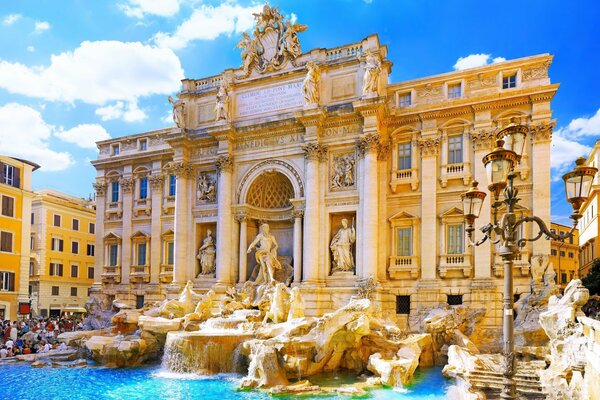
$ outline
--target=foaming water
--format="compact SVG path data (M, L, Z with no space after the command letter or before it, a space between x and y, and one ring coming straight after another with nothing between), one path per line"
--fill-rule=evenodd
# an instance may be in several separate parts
M115 369L99 367L57 369L48 367L44 368L32 368L27 364L0 365L0 380L2 384L0 398L21 399L66 400L92 399L99 400L186 400L190 399L223 400L261 400L274 399L269 395L254 391L236 391L240 375L232 374L222 374L206 376L192 373L175 373L164 370L159 366ZM368 398L379 400L389 399L410 400L441 400L446 398L445 394L450 382L444 379L439 368L417 370L416 381L402 390L380 389L370 392ZM322 378L314 377L314 381L337 383L347 383L353 378L350 373L326 376ZM303 396L302 399L318 399L324 396ZM329 396L330 399L350 399L344 396ZM299 397L277 397L277 399L296 399Z

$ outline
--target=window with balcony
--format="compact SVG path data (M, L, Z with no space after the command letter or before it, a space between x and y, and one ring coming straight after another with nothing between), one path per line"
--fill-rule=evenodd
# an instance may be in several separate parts
M11 272L4 271L0 271L0 291L7 291L14 292L15 290L15 273Z
M403 143L398 143L398 162L397 166L398 170L408 170L412 168L412 161L411 157L412 153L412 147L411 142L407 142Z
M139 199L147 199L148 195L148 179L147 177L143 177L139 179Z
M390 222L392 226L392 248L388 271L392 279L409 278L416 278L418 275L419 267L417 262L418 258L414 256L416 247L414 238L417 237L418 218L412 215L402 211L390 218Z
M13 252L13 233L11 232L1 231L0 234L0 252L4 252L11 253Z
M146 243L138 243L137 246L137 265L141 266L146 265Z
M461 83L458 83L454 84L449 84L448 86L448 90L447 94L448 99L454 99L462 97L462 87Z
M447 228L446 254L464 254L464 226L463 222L458 224L448 224Z
M400 227L396 229L396 254L399 256L412 256L412 227Z
M458 164L463 162L463 135L448 136L448 164Z
M14 217L14 205L15 199L12 197L3 195L1 200L1 212L3 216L12 217Z
M117 181L113 181L112 183L111 181L111 202L115 203L119 201L119 184Z
M110 245L109 246L109 266L117 266L118 264L118 245L116 244L112 244Z
M49 268L49 275L52 276L57 276L62 277L63 275L63 264L59 263L50 263Z
M517 84L517 74L516 72L505 76L503 76L502 81L502 88L505 89L516 88Z

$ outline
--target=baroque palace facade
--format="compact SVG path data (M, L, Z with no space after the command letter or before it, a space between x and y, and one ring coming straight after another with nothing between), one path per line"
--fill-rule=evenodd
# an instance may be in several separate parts
M301 51L297 35L307 27L285 22L276 8L265 7L251 36L245 34L240 43L243 66L205 79L185 79L177 100L173 100L175 127L98 142L99 156L95 161L97 204L96 266L93 293L138 305L174 295L189 279L200 292L213 287L217 293L261 276L252 243L266 223L278 244L276 277L300 287L308 315L319 315L339 307L370 277L377 281L376 300L382 311L406 325L409 312L441 304L466 304L487 309L484 324L493 328L501 325L502 264L489 243L473 249L467 245L460 197L472 181L487 182L481 158L491 150L496 133L510 122L528 125L530 132L516 183L523 198L517 211L550 220L550 153L553 124L550 103L559 85L551 83L547 72L553 57L545 54L397 83L388 83L392 65L376 34L338 48ZM529 291L530 263L548 263L550 241L529 242L515 263L516 293ZM480 219L482 226L490 214L489 196Z

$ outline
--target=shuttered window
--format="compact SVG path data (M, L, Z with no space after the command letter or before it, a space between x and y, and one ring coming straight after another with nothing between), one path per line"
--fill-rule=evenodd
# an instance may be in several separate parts
M0 251L12 253L13 251L13 234L10 232L1 231L3 232L0 232Z
M12 197L6 196L2 196L2 199L1 212L3 216L12 217L14 217L14 198Z

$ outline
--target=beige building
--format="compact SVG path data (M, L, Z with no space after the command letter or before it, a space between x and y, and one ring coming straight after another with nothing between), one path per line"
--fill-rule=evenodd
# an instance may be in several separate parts
M487 308L484 324L497 331L502 322L502 264L489 244L474 248L467 246L460 196L474 179L487 186L482 157L492 149L494 135L512 119L531 128L524 155L518 166L516 184L523 198L516 211L523 215L533 214L550 221L550 144L554 124L550 103L559 85L551 83L547 72L553 57L545 54L391 84L387 81L392 65L376 34L344 46L301 53L297 33L289 31L276 15L262 20L252 36L241 40L243 66L203 79L184 79L178 101L173 101L175 127L98 142L99 158L91 163L96 167L97 219L95 293L139 305L177 292L190 279L198 290L212 288L221 293L229 286L238 285L257 276L255 252L247 249L265 222L278 243L279 277L300 287L309 315L318 315L342 306L369 276L380 284L375 299L386 315L395 315L402 325L419 307L461 303ZM528 291L531 260L547 263L551 242L543 240L528 244L515 264L516 293ZM489 222L489 196L477 224ZM255 48L259 43L265 50L259 54ZM346 219L348 228L342 228L342 219ZM209 251L216 250L215 261Z
M29 283L33 315L57 316L64 312L71 312L83 308L89 296L88 291L92 284L94 275L95 233L96 216L92 202L51 190L36 191L32 204L31 221L31 255L29 271Z
M553 265L557 276L556 280L563 291L571 280L579 278L579 238L578 229L573 230L573 236L568 238L563 241L551 240L551 248L550 261ZM552 222L551 225L551 231L557 234L568 234L572 227Z
M598 222L598 209L600 206L600 174L597 173L592 183L592 188L587 202L582 206L581 210L582 218L578 221L580 252L580 268L579 275L584 278L590 271L594 260L600 257L600 225ZM590 154L587 159L586 165L598 168L600 168L600 140L597 140Z

